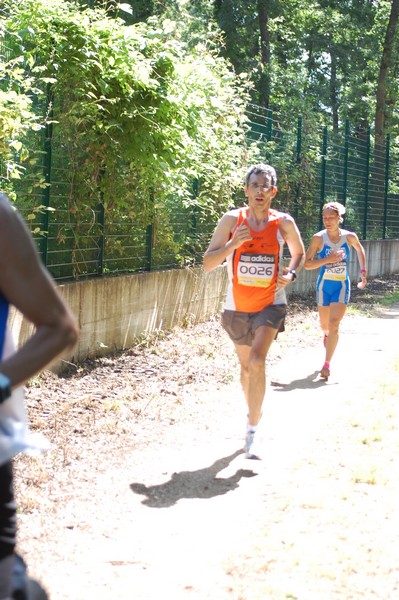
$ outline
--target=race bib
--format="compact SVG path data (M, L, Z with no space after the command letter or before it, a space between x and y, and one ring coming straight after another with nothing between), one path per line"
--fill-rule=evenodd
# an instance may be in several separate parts
M343 281L347 278L347 266L345 262L338 262L340 263L331 264L327 265L322 279L326 280Z
M237 273L238 283L241 285L268 288L269 287L273 279L276 263L276 257L272 254L256 254L242 253L237 266Z

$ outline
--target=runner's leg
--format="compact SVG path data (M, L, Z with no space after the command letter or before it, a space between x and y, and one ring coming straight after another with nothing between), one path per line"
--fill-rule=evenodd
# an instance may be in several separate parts
M330 363L335 351L336 347L338 343L339 335L339 326L342 319L346 311L346 304L342 303L334 302L330 304L329 321L328 325L329 333L327 340L326 349L326 354L325 361Z
M16 538L16 505L14 497L13 482L13 472L12 463L8 462L0 466L0 599L7 599L11 598L12 579L12 574L14 563L14 553Z
M320 326L325 336L329 336L329 330L330 310L330 306L323 306L319 305L318 308Z
M252 347L246 346L235 345L236 351L240 362L241 372L241 382L248 408L248 420L249 424L255 426L259 423L262 411L262 407L266 386L266 380L265 365L267 354L276 334L277 330L266 326L260 326L255 331Z
M240 380L246 402L248 406L249 372L249 361L251 348L250 346L242 345L235 344L235 348L240 364Z

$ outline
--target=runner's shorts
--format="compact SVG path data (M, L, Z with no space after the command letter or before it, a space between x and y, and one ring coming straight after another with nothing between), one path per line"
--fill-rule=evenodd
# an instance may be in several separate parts
M323 278L319 277L316 284L316 301L318 306L328 306L332 303L339 303L348 304L350 297L351 288L349 279L342 281L336 281L324 280Z
M222 325L231 339L235 344L251 346L256 329L261 326L267 326L280 332L284 330L284 321L287 310L287 304L279 304L277 305L269 305L259 312L249 313L230 310L223 310L221 317Z

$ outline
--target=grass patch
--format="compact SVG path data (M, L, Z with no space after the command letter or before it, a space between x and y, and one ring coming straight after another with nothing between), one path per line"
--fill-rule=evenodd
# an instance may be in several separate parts
M384 305L385 306L390 306L394 304L399 303L399 291L395 291L393 292L387 292L378 302Z
M353 303L349 303L346 310L346 314L354 316L364 316L371 317L373 316L375 311L372 305L357 304Z

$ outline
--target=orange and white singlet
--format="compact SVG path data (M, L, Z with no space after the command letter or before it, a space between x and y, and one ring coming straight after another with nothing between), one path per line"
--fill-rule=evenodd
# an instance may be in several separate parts
M226 258L229 280L225 306L225 310L233 310L247 313L260 311L266 306L273 304L286 304L286 296L284 290L279 290L276 294L276 284L284 241L279 229L280 212L270 209L268 223L262 231L250 230L253 239L244 243L230 255ZM239 212L235 229L244 222L249 227L247 220L249 208L244 206Z

